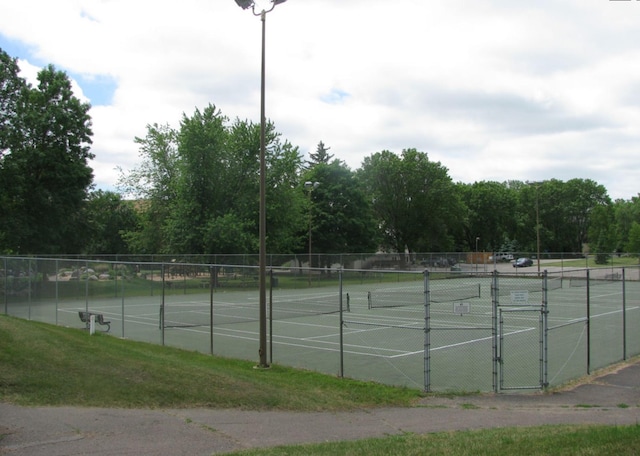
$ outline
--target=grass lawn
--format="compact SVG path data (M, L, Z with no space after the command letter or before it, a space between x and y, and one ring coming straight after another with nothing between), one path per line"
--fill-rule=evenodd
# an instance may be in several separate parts
M35 405L130 408L188 408L199 407L262 410L319 411L352 410L383 406L408 407L424 395L421 391L343 379L274 365L269 369L254 369L254 363L220 358L177 349L124 340L103 334L89 337L85 331L32 322L0 315L0 401L28 406ZM595 455L606 454L625 455L640 454L640 425L630 426L565 426L501 429L420 435L408 434L377 439L253 450L234 453L240 455L421 455L430 454L453 455L486 455L507 454L530 455Z

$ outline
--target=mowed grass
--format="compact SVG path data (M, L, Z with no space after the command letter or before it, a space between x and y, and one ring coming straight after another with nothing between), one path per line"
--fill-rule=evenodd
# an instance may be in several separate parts
M0 399L22 405L63 405L131 408L190 407L233 408L259 410L331 411L380 406L408 406L423 394L418 390L391 387L374 383L355 381L275 365L268 369L255 369L255 362L226 359L178 349L125 340L100 333L91 336L84 330L72 329L0 315Z
M0 400L21 405L84 406L130 408L182 408L201 407L261 410L320 411L351 410L384 406L410 406L423 395L420 391L349 380L277 366L266 369L255 369L254 363L220 358L187 351L125 340L102 334L90 336L84 331L28 321L0 315ZM530 455L640 455L640 425L630 426L553 426L529 428L510 428L418 435L410 433L356 441L268 448L232 453L239 455L409 455L500 455L507 454Z
M366 439L350 442L343 442L289 446L234 452L235 456L332 456L336 455L355 456L386 456L391 455L414 456L435 455L458 456L485 456L508 455L548 456L601 455L631 456L640 454L640 425L632 426L548 426L528 428L505 428L475 431L464 431L418 435L410 433L382 438Z

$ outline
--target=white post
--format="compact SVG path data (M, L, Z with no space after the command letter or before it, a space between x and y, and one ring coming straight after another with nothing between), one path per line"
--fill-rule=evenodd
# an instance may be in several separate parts
M89 327L90 335L93 335L95 332L95 315L91 314L90 317L90 322Z

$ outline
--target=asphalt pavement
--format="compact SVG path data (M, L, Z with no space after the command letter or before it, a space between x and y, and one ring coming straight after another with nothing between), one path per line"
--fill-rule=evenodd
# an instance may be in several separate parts
M353 440L406 433L426 433L501 427L576 424L632 425L640 422L640 360L636 359L560 392L519 394L493 394L453 397L427 397L411 408L377 408L346 412L321 412L313 413L270 411L266 412L210 409L116 409L61 407L24 407L0 402L0 454L13 456L104 455L191 455L215 455L245 449L283 445Z

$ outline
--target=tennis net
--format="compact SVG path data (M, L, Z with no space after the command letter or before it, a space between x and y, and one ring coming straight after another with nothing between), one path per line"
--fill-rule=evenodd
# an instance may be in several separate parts
M404 289L392 290L387 289L383 290L368 291L368 309L379 308L417 306L425 304L425 294L423 289ZM481 297L481 285L478 283L445 288L431 288L429 294L430 302L437 303L452 302Z
M160 328L173 328L207 326L215 326L251 322L259 320L259 304L255 302L217 302L190 302L166 303L160 307ZM340 312L341 306L339 293L312 295L292 295L274 296L267 304L269 312L269 318L273 320L280 320L329 314ZM345 293L342 298L342 311L350 311L349 294Z

